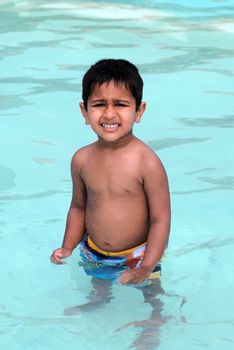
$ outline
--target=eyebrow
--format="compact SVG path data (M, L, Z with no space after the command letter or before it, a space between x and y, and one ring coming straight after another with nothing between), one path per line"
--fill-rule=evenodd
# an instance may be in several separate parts
M130 104L130 101L122 99L116 99L112 100L116 103L116 102L120 103L119 102ZM97 100L93 100L89 101L92 103L105 102L108 100L104 99L95 99Z

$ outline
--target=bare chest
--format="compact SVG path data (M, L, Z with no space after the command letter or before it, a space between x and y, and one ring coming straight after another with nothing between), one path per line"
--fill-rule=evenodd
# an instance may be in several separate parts
M86 188L88 195L98 196L104 196L133 195L137 195L143 191L142 181L141 176L139 172L139 165L137 159L132 159L129 157L121 157L121 159L114 158L108 157L109 158L102 157L104 158L94 158L89 160L85 165L82 170L82 177L85 183Z

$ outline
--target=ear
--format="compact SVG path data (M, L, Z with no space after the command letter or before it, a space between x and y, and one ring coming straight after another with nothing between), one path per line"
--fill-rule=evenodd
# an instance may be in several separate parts
M85 124L87 125L91 124L89 122L88 116L88 113L85 107L84 102L80 102L79 104L81 112L85 120Z
M140 123L142 116L146 108L146 102L141 102L141 103L137 111L136 112L136 117L135 121L136 123Z

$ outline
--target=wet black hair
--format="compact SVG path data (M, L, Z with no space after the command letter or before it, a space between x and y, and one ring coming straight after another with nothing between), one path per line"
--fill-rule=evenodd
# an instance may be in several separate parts
M92 65L84 75L82 83L82 96L85 108L87 108L88 99L96 85L101 85L108 82L113 81L118 84L124 84L130 91L136 102L136 110L138 110L142 100L143 85L143 81L136 66L128 61L123 59L102 59Z

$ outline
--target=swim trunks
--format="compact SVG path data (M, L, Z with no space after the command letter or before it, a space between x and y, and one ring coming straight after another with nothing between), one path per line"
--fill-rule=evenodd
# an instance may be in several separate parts
M104 251L97 247L92 241L89 236L85 236L83 240L80 244L80 255L82 259L78 264L83 267L87 275L98 278L99 279L110 280L118 283L119 276L123 272L132 268L139 267L144 256L146 245L145 243L138 246L134 248L119 252L110 252ZM148 278L144 283L138 286L148 285L154 283L156 279L160 277L161 267L160 261L155 267L153 271Z

